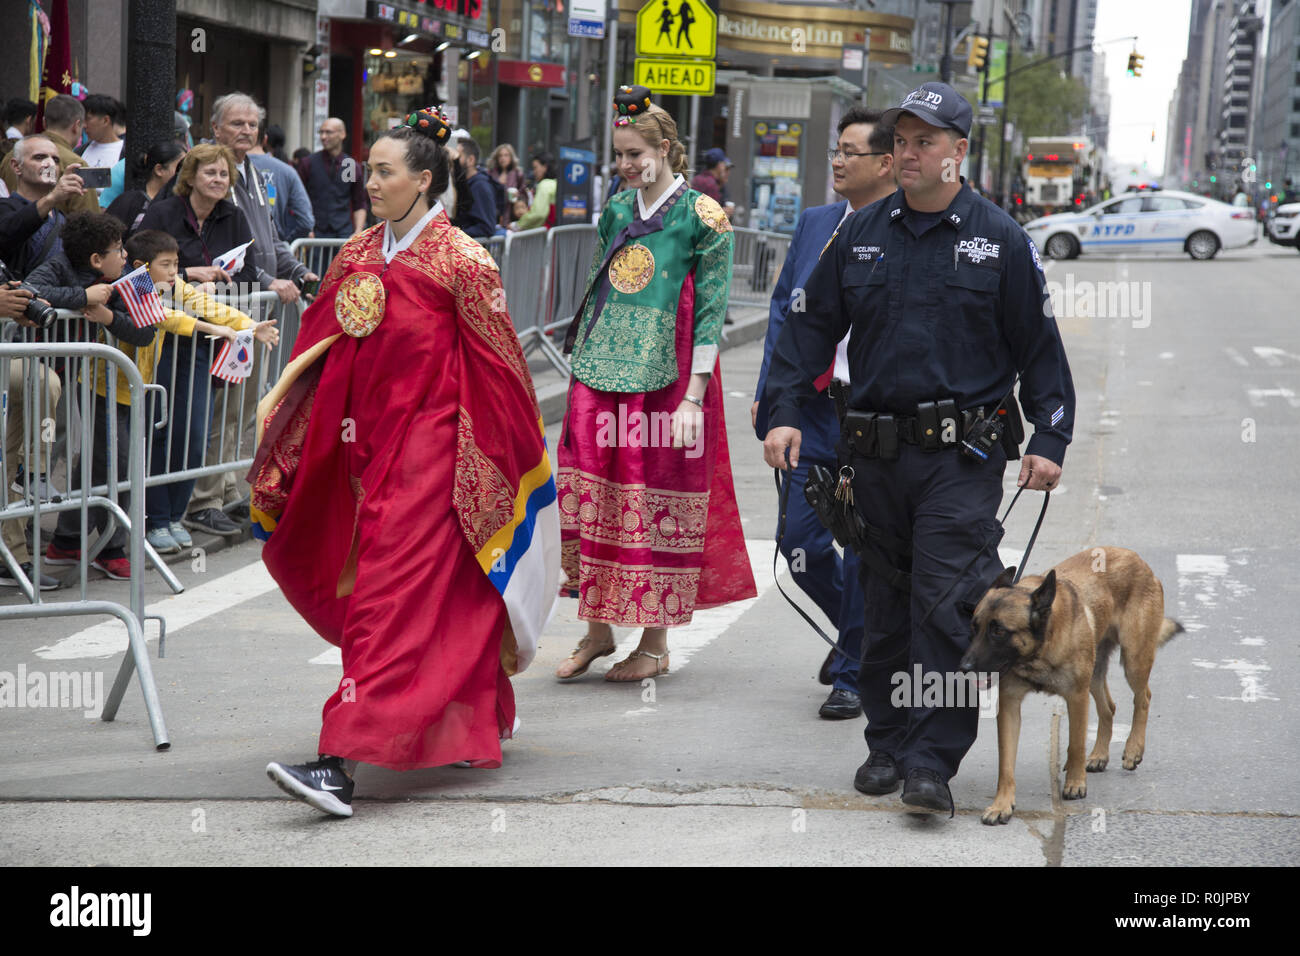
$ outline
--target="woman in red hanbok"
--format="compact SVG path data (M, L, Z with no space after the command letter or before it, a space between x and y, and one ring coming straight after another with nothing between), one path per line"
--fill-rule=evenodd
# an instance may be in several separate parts
M341 648L344 678L324 706L318 760L301 766L271 763L266 772L282 789L326 812L349 817L356 761L400 770L465 762L472 766L500 767L502 740L511 736L516 710L509 676L527 666L554 601L560 566L555 490L531 379L502 296L496 266L483 248L451 225L438 197L448 188L449 164L443 144L450 129L439 112L421 110L377 141L370 151L367 190L380 224L352 238L333 261L316 302L306 311L289 366L260 409L260 446L251 474L253 517L269 535L263 559L290 602L322 637Z

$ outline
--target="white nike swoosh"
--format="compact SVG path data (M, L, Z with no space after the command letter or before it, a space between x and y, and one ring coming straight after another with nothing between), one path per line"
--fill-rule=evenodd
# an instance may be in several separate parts
M341 790L343 788L341 786L337 787L328 785L327 783L321 782L321 789L333 791Z

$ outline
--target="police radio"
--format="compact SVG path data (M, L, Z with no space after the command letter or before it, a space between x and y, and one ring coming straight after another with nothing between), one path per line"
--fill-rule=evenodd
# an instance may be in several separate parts
M987 461L991 450L998 445L1001 439L1001 429L995 419L989 418L981 418L971 425L960 444L963 454L980 461Z
M960 446L962 453L977 461L986 462L992 450L1001 443L1009 462L1020 458L1019 446L1024 437L1024 429L1018 403L1012 396L1018 376L1013 381L1011 388L987 418L982 417L969 425L965 430Z

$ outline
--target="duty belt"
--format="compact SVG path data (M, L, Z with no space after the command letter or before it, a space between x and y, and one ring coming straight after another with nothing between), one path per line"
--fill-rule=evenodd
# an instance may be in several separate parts
M972 425L984 417L985 406L958 411L951 400L920 404L916 417L849 409L842 423L842 436L853 457L897 459L899 442L918 446L927 451L958 447Z

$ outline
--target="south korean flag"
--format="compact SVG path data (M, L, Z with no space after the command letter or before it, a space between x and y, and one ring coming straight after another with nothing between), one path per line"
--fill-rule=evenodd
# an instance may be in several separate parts
M252 372L254 335L251 329L236 333L234 341L226 341L218 352L211 369L211 374L230 383L239 383L247 379Z

